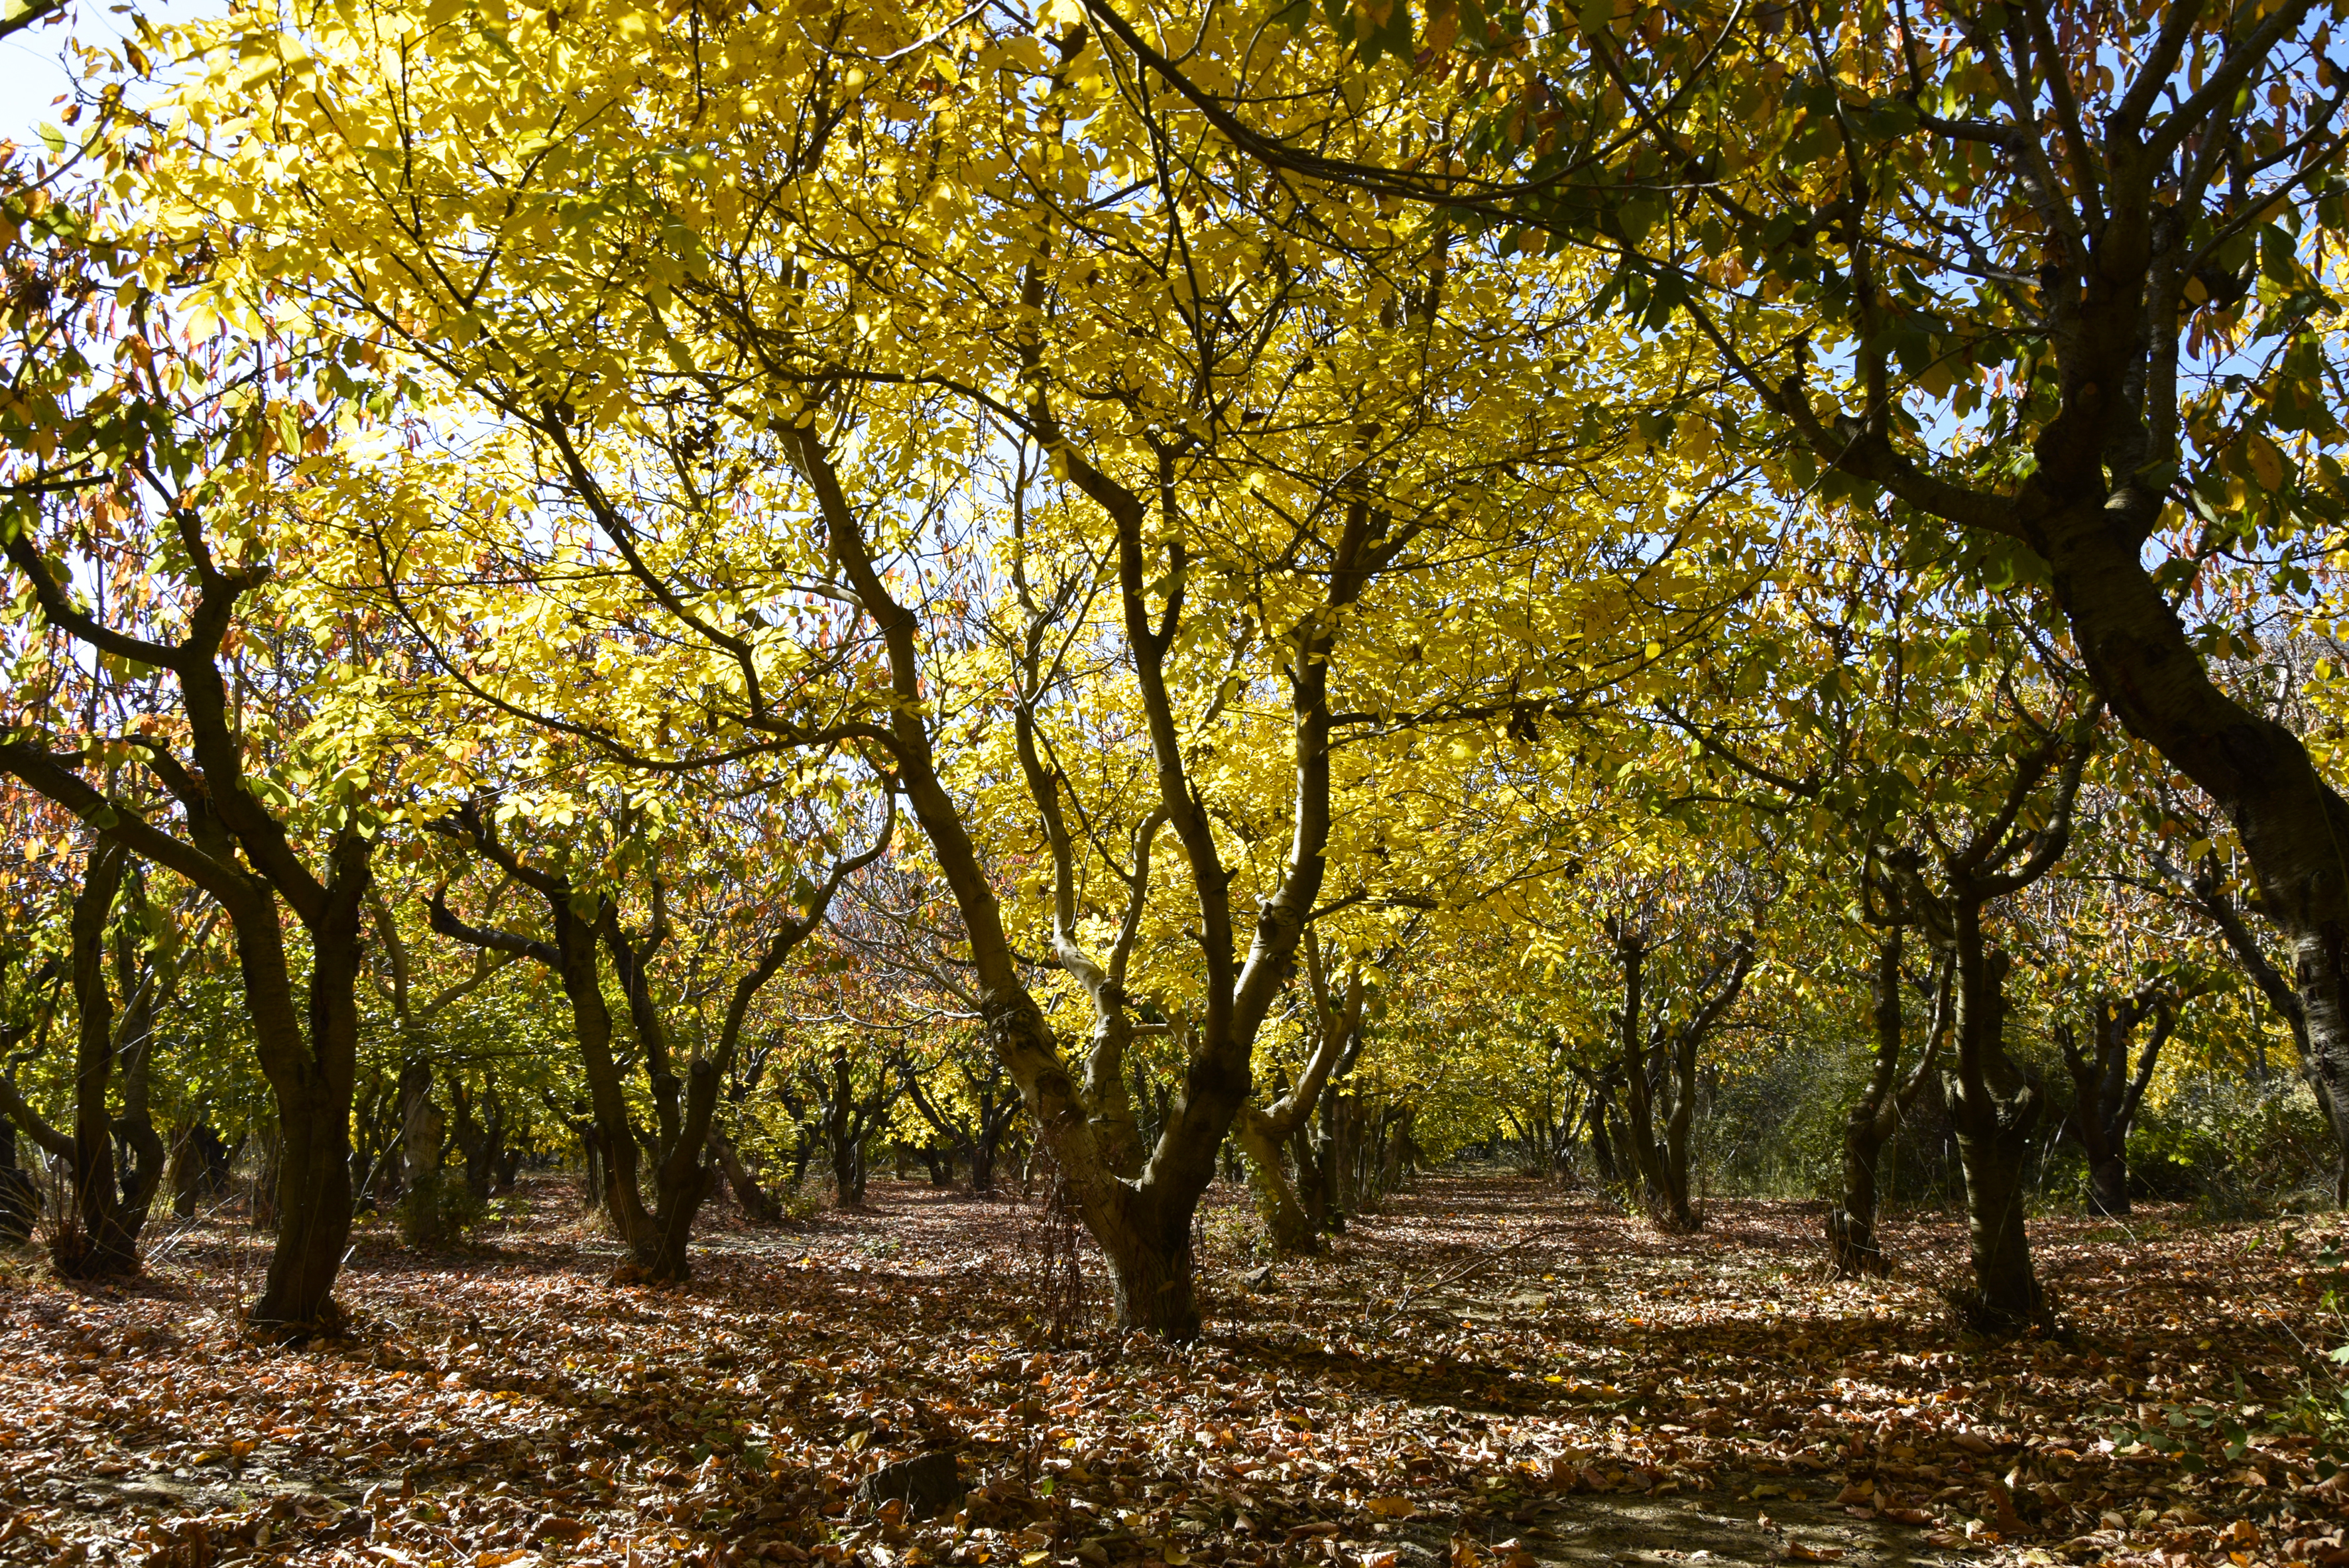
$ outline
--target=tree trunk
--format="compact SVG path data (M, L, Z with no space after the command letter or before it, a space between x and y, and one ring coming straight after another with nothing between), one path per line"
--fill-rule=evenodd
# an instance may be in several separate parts
M1243 1103L1233 1119L1232 1130L1246 1156L1260 1216L1277 1257L1313 1255L1321 1250L1319 1171L1315 1169L1306 1133L1333 1077L1350 1070L1360 1047L1366 994L1359 967L1348 977L1341 996L1333 999L1317 940L1306 943L1309 992L1316 1025L1313 1048L1293 1084L1265 1109ZM1288 1175L1282 1150L1290 1143L1298 1147L1299 1176L1316 1190L1310 1205L1300 1198Z
M1296 1174L1297 1201L1315 1233L1336 1233L1343 1231L1343 1219L1332 1210L1330 1190L1330 1163L1326 1135L1315 1122L1309 1121L1298 1127L1288 1139L1288 1145Z
M757 1223L770 1225L781 1223L781 1214L778 1202L763 1191L742 1161L738 1148L730 1139L713 1129L708 1140L710 1152L748 1217Z
M1349 1094L1334 1098L1328 1132L1331 1191L1334 1212L1350 1217L1361 1212L1362 1203L1359 1180L1363 1106L1360 1095Z
M253 1317L255 1322L298 1329L320 1326L333 1319L331 1294L347 1243L352 1218L347 1141L347 1101L322 1074L318 1080L279 1088L277 1098L282 1133L277 1171L277 1242Z
M37 1190L19 1163L16 1127L6 1118L0 1118L0 1243L20 1246L30 1239L37 1214Z
M1646 940L1625 930L1614 937L1623 987L1623 1006L1618 1016L1619 1064L1630 1125L1628 1150L1640 1176L1644 1204L1652 1222L1667 1233L1690 1233L1703 1223L1690 1200L1690 1138L1693 1119L1698 1047L1715 1019L1736 999L1751 961L1751 937L1733 951L1722 990L1713 996L1699 996L1687 1017L1670 1030L1647 1022L1644 1008ZM1661 1127L1657 1120L1659 1089L1667 1092Z
M1946 959L1922 1057L1904 1084L1899 1073L1905 1023L1901 999L1903 927L1893 923L1880 933L1872 995L1876 1052L1868 1085L1847 1114L1843 1133L1842 1202L1826 1218L1830 1274L1843 1278L1885 1275L1890 1270L1877 1234L1881 1157L1908 1109L1931 1072L1950 1016L1952 977Z
M1120 1326L1185 1342L1195 1337L1203 1325L1195 1294L1190 1233L1190 1205L1152 1204L1147 1195L1124 1189L1132 1197L1114 1221L1093 1230L1109 1264Z
M433 1099L434 1077L429 1064L420 1057L411 1057L403 1064L398 1085L400 1187L409 1208L404 1225L407 1235L419 1245L433 1246L443 1241L440 1191L446 1129L445 1117Z
M485 1202L491 1197L504 1149L506 1127L505 1106L492 1081L486 1081L478 1105L459 1074L450 1072L448 1088L458 1148L463 1161L465 1186L473 1198Z
M1882 1113L1892 1093L1903 1025L1900 989L1901 928L1896 924L1880 934L1872 998L1876 1051L1869 1084L1847 1113L1843 1134L1841 1203L1827 1215L1830 1275L1844 1278L1883 1275L1889 1271L1876 1234L1878 1198L1878 1164L1885 1140Z
M2092 1212L2109 1217L2120 1217L2129 1215L2128 1178L2125 1144L2116 1147L2103 1158L2092 1161L2089 1169L2089 1202Z
M151 960L142 976L137 949L137 933L119 928L115 940L118 983L127 998L122 1023L116 1033L121 1082L120 1114L109 1119L110 1135L131 1155L129 1166L120 1178L120 1224L134 1243L140 1236L163 1174L166 1150L152 1121L150 1092L153 1053L156 1046L157 1009L165 980L159 963ZM129 881L135 907L144 915L148 910L143 881L133 865Z
M170 1169L167 1178L174 1195L173 1211L180 1218L192 1218L201 1201L222 1196L228 1190L232 1152L205 1119L200 1118L176 1130L171 1143Z
M305 1047L294 1054L269 1052L262 1060L276 1099L280 1137L277 1190L277 1235L262 1295L252 1314L254 1322L301 1330L327 1323L333 1316L331 1292L345 1253L352 1222L348 1128L356 1072L358 1022L357 990L362 953L359 917L369 873L370 845L347 832L336 843L324 916L309 928L313 954ZM236 927L240 944L246 939L243 923Z
M1298 1197L1285 1171L1282 1144L1275 1119L1252 1107L1243 1110L1233 1130L1243 1150L1257 1212L1276 1256L1285 1258L1312 1255L1320 1250L1319 1232Z
M1843 1136L1841 1202L1827 1216L1830 1276L1839 1278L1882 1276L1891 1272L1877 1233L1879 1196L1878 1173L1880 1157L1888 1140L1881 1129L1881 1097L1875 1082L1847 1114Z
M2106 1217L2121 1217L2129 1213L2125 1129L2118 1125L2118 1075L2111 1067L2104 1037L2109 1027L2099 997L2092 1027L2096 1037L2092 1044L2093 1056L2077 1051L2071 1030L2059 1025L2056 1035L2075 1082L2074 1101L2068 1119L2069 1129L2080 1142L2088 1165L2088 1202L2091 1212Z
M617 1065L611 1052L612 1019L603 995L595 933L585 922L563 914L556 921L560 978L573 1011L575 1036L588 1085L598 1153L601 1157L600 1197L609 1225L640 1267L656 1249L651 1215L646 1211L638 1180L637 1147Z
M278 1186L282 1139L273 1118L240 1141L240 1148L249 1145L253 1150L254 1167L249 1220L254 1229L274 1230L278 1217Z
M78 1244L59 1251L55 1261L67 1277L94 1278L134 1274L140 1270L136 1229L122 1207L117 1181L109 1098L117 1053L114 1013L105 975L106 931L129 858L119 845L107 841L92 851L86 884L73 903L71 917L71 979L79 1015L75 1078L75 1119L68 1159L80 1228Z
M577 1130L582 1141L583 1156L583 1207L591 1212L603 1212L605 1201L605 1161L603 1157L601 1138L593 1122L582 1123Z
M169 1162L166 1179L172 1193L172 1208L175 1217L191 1220L195 1214L202 1181L201 1155L195 1145L196 1124L191 1123L178 1128L171 1140Z
M1416 1106L1406 1104L1396 1109L1392 1121L1387 1129L1381 1160L1381 1179L1382 1193L1398 1191L1417 1162L1419 1150L1413 1134L1415 1120ZM1682 1169L1686 1165L1683 1139Z
M656 1168L656 1210L653 1226L653 1243L648 1252L639 1252L637 1265L648 1281L662 1284L679 1284L692 1276L688 1247L699 1208L714 1190L714 1170L703 1161L709 1132L706 1123L689 1143L683 1136ZM709 1061L698 1059L690 1064L689 1072L715 1074Z
M864 1147L892 1098L886 1082L869 1099L858 1098L847 1050L836 1048L830 1060L828 1078L818 1068L814 1087L819 1090L824 1139L834 1182L836 1205L843 1209L861 1208L865 1199L867 1171Z
M1622 1162L1618 1159L1611 1069L1603 1068L1588 1077L1585 1117L1588 1140L1598 1181L1603 1192L1611 1196L1623 1181Z
M828 1140L837 1206L843 1209L856 1209L864 1204L865 1198L865 1168L862 1140L843 1129Z
M1661 1143L1653 1147L1652 1158L1642 1158L1651 1215L1661 1228L1671 1233L1689 1233L1702 1228L1702 1221L1692 1203L1688 1137L1695 1092L1693 1041L1683 1051L1677 1041L1661 1054L1659 1078L1671 1088L1671 1100Z
M2055 1033L2075 1089L2069 1126L2082 1142L2089 1162L2091 1210L2102 1215L2119 1216L2129 1212L2127 1148L2129 1130L2157 1068L2159 1055L2175 1026L2178 1006L2191 995L2175 994L2158 980L2127 996L2103 992L2090 999L2091 1041L2088 1052L2078 1049L2075 1032L2060 1025ZM2149 1020L2153 1026L2133 1068L2131 1054L2138 1026Z
M1887 1275L1891 1272L1875 1231L1878 1208L1877 1155L1881 1147L1866 1130L1863 1108L1856 1106L1846 1120L1842 1202L1826 1215L1830 1277L1853 1278Z
M1985 950L1977 903L1961 897L1957 909L1957 1061L1945 1085L1965 1183L1969 1244L1976 1288L1959 1304L1978 1326L1993 1333L2010 1333L2047 1322L2048 1312L2031 1259L2023 1205L2023 1168L2042 1107L2040 1093L2004 1053L2002 1038L2002 983L2011 962L2004 953Z
M50 1127L17 1093L12 1081L0 1081L0 1100L8 1117L68 1168L73 1192L74 1225L59 1233L51 1248L53 1262L66 1277L94 1279L136 1274L140 1267L138 1243L160 1171L160 1149L148 1116L146 1055L152 1031L151 992L138 985L130 937L119 932L113 948L129 1003L119 1029L107 980L108 931L130 858L119 843L103 840L91 852L86 882L73 901L69 923L70 982L78 1012L72 1134ZM122 1060L124 1115L118 1119L109 1108L118 1059ZM129 1173L119 1180L115 1160L118 1134L138 1155Z

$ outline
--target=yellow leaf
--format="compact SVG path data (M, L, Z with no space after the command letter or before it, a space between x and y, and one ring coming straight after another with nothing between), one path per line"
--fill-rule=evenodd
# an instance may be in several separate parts
M2263 490L2273 491L2281 488L2285 472L2283 456L2273 442L2263 435L2253 434L2245 438L2246 456L2254 478Z
M1457 36L1459 25L1459 15L1455 0L1428 0L1426 42L1428 48L1439 56L1447 51Z

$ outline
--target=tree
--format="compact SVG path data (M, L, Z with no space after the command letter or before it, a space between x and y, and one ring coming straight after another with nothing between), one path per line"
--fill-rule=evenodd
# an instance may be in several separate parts
M864 1052L861 1061L845 1041L835 1039L829 1048L805 1061L776 1088L792 1113L823 1149L831 1170L836 1203L844 1210L863 1207L867 1172L865 1150L887 1123L889 1113L906 1086L905 1069L902 1061Z
M43 395L64 414L10 451L0 542L50 669L84 658L105 676L111 699L96 711L132 714L128 732L76 733L75 717L53 707L57 678L26 680L0 724L0 769L78 815L99 839L190 882L218 903L233 932L259 1061L274 1094L283 1138L276 1196L278 1243L254 1316L262 1323L306 1326L326 1315L349 1225L348 1127L362 910L375 843L364 779L302 732L305 671L291 664L268 672L278 685L231 702L230 673L247 680L238 650L285 607L270 585L279 558L294 559L304 485L278 485L317 419L316 407L269 397L274 347L226 333L181 353L154 282L188 257L86 239L104 215L92 206L74 219L12 229L5 244L15 306L5 324L26 363L55 369ZM124 353L112 366L97 366L99 301L120 302ZM117 781L131 764L181 816L177 831L150 819L146 800ZM280 911L293 911L310 951L307 985L298 987ZM78 584L115 585L129 573L137 586L94 603ZM298 810L287 779L312 791L313 807Z
M932 1062L922 1062L909 1054L901 1059L902 1086L919 1117L965 1160L973 1193L993 1192L999 1156L1021 1110L1021 1100L999 1057L960 1042L943 1050Z
M1244 1106L1234 1130L1247 1161L1259 1214L1277 1256L1292 1257L1318 1253L1326 1219L1327 1190L1314 1149L1305 1135L1329 1081L1350 1069L1363 1045L1364 979L1360 961L1351 965L1340 990L1332 990L1318 935L1309 928L1304 944L1305 984L1300 1002L1310 1018L1309 1052L1294 1080L1266 1107ZM1290 1146L1302 1181L1292 1184L1284 1168L1284 1146ZM1299 1186L1306 1188L1306 1202L1299 1202Z
M2005 1052L2005 977L2013 961L1999 943L2030 932L2013 898L2052 872L2071 841L2075 799L2100 709L2080 703L2061 627L2020 595L1980 604L1955 592L1949 562L1909 561L1866 519L1828 508L1798 534L1771 588L1717 645L1702 681L1661 708L1690 750L1665 781L1676 798L1732 800L1809 851L1812 876L1842 887L1834 920L1874 948L1869 1015L1874 1050L1866 1085L1845 1118L1840 1199L1828 1222L1831 1267L1873 1272L1886 1265L1876 1234L1878 1164L1902 1115L1938 1070L1957 1121L1977 1278L1976 1321L2012 1330L2038 1320L2019 1202L2023 1158L2044 1106L2041 1089ZM1924 1059L1904 1074L1900 1062L1909 1026L1900 971L1909 932L1922 935L1948 976L1932 987ZM1955 1038L1953 1073L1937 1062L1945 1029Z
M1680 322L1765 403L1786 489L1884 499L1889 525L1918 551L1956 560L1977 588L2033 582L2063 611L2085 671L2120 721L2211 796L2238 833L2267 912L2291 944L2323 1102L2349 1138L2349 882L2333 848L2349 830L2349 806L2296 733L2223 686L2212 662L2238 645L2213 580L2307 605L2313 542L2343 517L2349 484L2324 444L2340 437L2338 336L2321 325L2330 298L2321 272L2343 229L2344 83L2329 47L2339 8L2302 0L2256 9L2033 0L1996 7L1873 3L1840 15L1808 6L1699 5L1661 22L1594 9L1536 33L1510 13L1444 4L1425 7L1423 33L1409 5L1330 14L1364 63L1424 45L1454 67L1420 118L1448 129L1411 164L1379 156L1394 98L1355 77L1307 127L1291 128L1292 85L1236 55L1176 60L1113 0L1086 0L1087 15L1258 164L1313 182L1423 202L1445 224L1473 219L1602 256L1611 274L1598 299L1660 328Z
M0 781L0 802L17 856L0 861L0 1050L13 1053L0 1071L13 1092L17 1064L44 1054L57 1011L57 992L64 976L60 955L44 950L54 939L47 906L57 899L49 872L67 858L70 843L45 846L39 830L55 826L45 820L54 812L46 801L9 781ZM16 1118L0 1115L0 1236L20 1245L29 1239L37 1214L38 1191L19 1162ZM32 1044L22 1056L13 1054L28 1039Z
M1768 901L1755 887L1689 888L1682 876L1671 873L1629 880L1616 891L1600 923L1619 978L1620 1004L1613 1010L1618 1079L1624 1087L1625 1137L1617 1140L1639 1176L1644 1203L1653 1222L1667 1232L1692 1233L1703 1222L1691 1201L1690 1138L1696 1109L1698 1052L1741 996L1758 954L1753 922Z
M210 934L210 916L191 934L181 932L171 914L153 909L139 870L119 843L102 842L90 851L88 870L71 904L67 975L76 1007L77 1047L72 1076L72 1132L60 1131L23 1098L11 1078L0 1076L0 1109L41 1148L65 1164L72 1184L78 1227L56 1238L53 1260L68 1277L100 1278L140 1272L139 1241L164 1170L166 1150L150 1112L150 1086L160 1016L174 1000L182 945L200 947ZM127 1167L117 1169L117 1148L129 1158ZM113 1107L119 1081L120 1109Z
M2175 1026L2181 997L2174 982L2161 979L2125 995L2099 991L2087 1000L2089 1037L2084 1049L2074 1025L2058 1022L2054 1032L2075 1086L2075 1100L2069 1119L2089 1159L2089 1207L2099 1215L2128 1214L2127 1140L2162 1050ZM2152 1025L2134 1064L2130 1055L2140 1026Z
M1839 1277L1883 1275L1889 1266L1877 1236L1880 1163L1886 1148L1936 1068L1951 1023L1955 964L1953 952L1943 952L1931 989L1932 1011L1924 1047L1904 1077L1901 1065L1907 1026L1903 997L1907 984L1903 969L1906 923L1895 917L1880 921L1871 992L1875 1049L1867 1087L1846 1114L1841 1142L1841 1195L1827 1215L1830 1271Z
M6 548L50 623L102 653L166 669L179 678L194 757L191 767L149 737L135 738L136 756L175 799L186 820L186 837L171 833L101 791L73 766L93 758L90 751L60 756L22 741L0 742L0 768L77 812L104 838L186 878L222 904L234 930L262 1063L274 1093L284 1138L275 1195L278 1241L254 1320L290 1326L315 1324L326 1313L350 1219L348 1122L356 1032L360 913L373 843L355 823L336 832L322 877L298 857L284 822L248 791L216 659L233 603L259 579L244 571L221 572L192 529L185 538L202 585L185 638L170 645L122 633L75 609L49 567L21 535ZM310 938L313 955L305 1028L278 918L280 897L291 905Z
M769 909L753 917L765 931L736 976L714 1037L682 1052L655 986L652 961L672 934L663 881L653 874L645 925L626 928L616 889L601 889L561 865L532 860L506 841L493 809L470 799L431 823L434 830L541 896L553 939L466 922L436 892L429 909L433 929L453 940L531 959L557 975L570 1006L580 1057L587 1079L603 1200L612 1228L630 1251L629 1271L645 1279L668 1283L690 1277L687 1248L695 1217L711 1185L706 1159L718 1102L759 995L819 926L843 881L885 853L895 822L894 793L885 792L889 808L870 847L834 859L821 883L797 880L794 915ZM604 983L606 963L626 1006L657 1125L642 1137L627 1106ZM637 1145L642 1140L652 1157L654 1203L647 1208L638 1175ZM624 841L644 828L624 810L617 830Z
M1982 1326L2005 1331L2046 1320L2049 1313L2031 1262L2023 1208L2023 1172L2033 1130L2044 1109L2044 1090L2007 1053L2004 986L2013 958L1986 937L1984 908L2030 885L2051 871L2067 844L2080 775L2092 750L2099 710L2094 704L2068 724L2019 715L2036 738L2013 758L2004 789L1984 800L1985 811L1952 825L1919 818L1914 841L1885 842L1870 871L1895 918L1916 922L1951 957L1955 973L1954 1061L1944 1080L1966 1182L1969 1244L1976 1282L1968 1310Z
M252 58L284 58L270 26L245 17L178 35L198 58L180 102L269 102L234 135L306 148L396 145L419 127L462 126L466 158L399 166L388 184L332 156L257 192L207 157L180 158L157 181L229 253L298 273L321 313L387 334L494 434L471 454L462 511L473 544L386 531L406 614L474 701L664 772L752 752L848 747L897 778L960 914L977 1010L1110 1262L1125 1322L1180 1336L1196 1332L1189 1222L1248 1083L1256 1040L1328 885L1340 795L1420 741L1420 769L1578 708L1588 693L1654 664L1719 588L1692 562L1737 559L1750 535L1693 426L1682 445L1600 414L1562 457L1548 412L1590 406L1610 375L1680 376L1632 332L1599 337L1544 305L1529 322L1510 263L1345 221L1373 256L1267 245L1261 205L1287 201L1208 157L1193 128L1132 102L1086 32L932 15L859 14L854 41L758 17L711 18L738 64L713 77L684 36L555 37L543 18L487 36L469 16L436 25L433 69L388 77L373 9L322 20L305 44L337 64L254 77ZM617 615L638 660L549 682L543 645L479 638L517 579L559 603L576 583L538 542L616 572L558 614ZM1156 1009L1190 1046L1164 1121L1146 1146L1124 1088L1135 1007L1117 960L1145 936L1165 954ZM1142 768L1110 798L1079 799L1073 727L1112 714ZM1240 715L1278 750L1237 767L1206 734L1216 715ZM1110 209L1071 208L1070 180L1099 162L1126 191ZM1035 918L1061 978L1025 973L1011 918ZM1539 420L1479 396L1505 374L1538 391ZM896 113L932 70L955 77L944 108ZM585 123L578 109L618 93L638 112ZM1088 1044L1072 1058L1053 1019L1071 1007ZM984 595L975 562L993 552L1009 583ZM1588 459L1646 453L1651 468L1611 473ZM489 129L476 70L504 83ZM476 575L487 537L515 576ZM1154 877L1147 856L1163 835L1180 851ZM890 62L843 67L843 46Z
M453 1008L475 995L514 962L516 955L477 947L468 970L422 994L419 986L431 977L419 972L419 957L402 934L392 901L379 885L370 889L369 912L376 942L368 974L391 1011L391 1025L402 1048L393 1098L396 1130L373 1161L373 1183L360 1186L359 1201L408 1194L406 1227L409 1239L429 1244L442 1238L443 1211L440 1190L450 1119L435 1099L436 1037ZM477 1119L459 1065L446 1069L446 1095L455 1113L455 1134L463 1157L465 1187L475 1200L490 1196L504 1145L505 1107L492 1077L485 1078L486 1128ZM354 1170L369 1170L364 1160Z
M2181 831L2169 771L2143 746L2116 747L2086 781L2075 810L2077 847L2064 870L2031 895L2042 906L2026 921L2036 932L2026 954L2042 974L2042 992L2050 995L2048 1027L2075 1090L2063 1125L2087 1158L2087 1203L2093 1212L2118 1215L2129 1212L2127 1143L2167 1047L2177 1037L2185 1050L2209 1043L2210 1029L2178 1031L2191 1004L2222 989L2218 945L2188 896L2161 872ZM2194 1008L2209 1023L2213 1008Z

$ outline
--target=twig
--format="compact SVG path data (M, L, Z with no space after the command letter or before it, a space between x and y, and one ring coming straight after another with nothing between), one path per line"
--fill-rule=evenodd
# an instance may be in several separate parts
M160 1241L147 1250L144 1262L150 1266L166 1261L177 1251L184 1241L200 1228L218 1218L235 1200L233 1194L223 1197L209 1210L191 1215L170 1228Z
M1537 1229L1498 1251L1466 1264L1429 1283L1423 1290L1431 1291L1478 1272L1497 1263L1527 1244L1562 1228L1559 1224L1554 1223ZM1371 1320L1368 1325L1369 1329L1377 1330L1405 1309L1415 1294L1421 1294L1421 1287L1407 1287L1392 1304L1392 1309L1383 1316Z

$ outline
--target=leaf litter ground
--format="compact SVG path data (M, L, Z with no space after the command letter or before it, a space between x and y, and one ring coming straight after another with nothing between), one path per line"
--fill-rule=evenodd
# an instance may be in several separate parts
M690 1286L671 1292L606 1284L617 1259L559 1178L526 1182L478 1253L427 1255L364 1227L339 1294L352 1322L347 1336L288 1348L236 1331L265 1243L242 1227L194 1223L160 1241L148 1278L119 1290L60 1286L30 1256L0 1273L0 1561L145 1563L177 1568L263 1560L402 1568L773 1562L897 1568L1514 1568L1609 1563L2346 1563L2344 1479L2282 1418L2333 1389L2335 1218L2205 1226L2167 1210L2119 1223L2045 1220L2035 1239L2067 1331L2056 1340L1988 1344L1952 1324L1933 1285L1963 1275L1957 1217L1914 1215L1887 1228L1902 1272L1889 1283L1825 1283L1816 1205L1723 1202L1702 1233L1682 1238L1522 1178L1431 1177L1338 1240L1328 1258L1258 1273L1237 1192L1217 1189L1200 1226L1210 1332L1189 1349L1115 1339L1092 1275L1081 1324L1039 1269L1050 1229L1035 1208L877 1181L867 1211L766 1231L716 1211ZM943 1449L957 1454L964 1501L931 1519L859 1497L860 1480L885 1464Z

